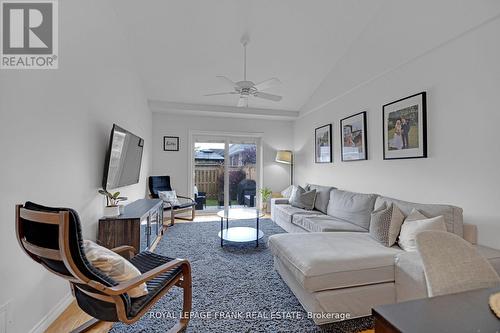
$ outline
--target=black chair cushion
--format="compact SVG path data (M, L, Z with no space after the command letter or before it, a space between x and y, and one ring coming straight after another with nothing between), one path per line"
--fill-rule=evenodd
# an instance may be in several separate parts
M138 298L132 298L131 308L129 312L129 316L130 318L135 316L157 295L168 285L168 283L178 275L182 273L181 267L177 267L147 282L148 294ZM131 259L130 262L139 269L141 273L145 273L161 265L174 260L174 258L165 257L151 252L146 251L140 253Z
M88 261L83 250L83 242L79 217L76 211L68 208L55 208L39 205L28 201L24 206L26 209L45 212L52 212L69 211L70 221L69 240L71 256L79 270L87 277L92 280L97 281L107 286L114 286L118 283L92 266ZM119 295L124 301L129 318L135 317L150 301L164 289L173 278L182 273L182 269L177 267L147 282L148 294L139 298L131 298L126 294ZM100 320L113 322L119 321L114 303L106 302L92 297L75 287L75 296L79 307L91 316ZM33 244L54 249L59 249L58 236L58 226L38 223L22 219L23 228L26 239ZM149 252L142 252L130 259L131 263L138 268L142 274L175 259L162 256ZM71 275L62 261L39 258L52 269L67 276ZM76 285L85 290L100 294L102 293L84 284Z
M83 249L83 241L79 216L75 210L67 208L57 208L44 206L29 201L25 203L24 208L30 210L44 212L58 212L65 211L69 212L69 239L65 241L69 242L71 256L75 264L83 275L92 280L97 281L107 286L116 286L118 283L92 266L85 256ZM55 225L44 224L22 219L22 224L26 239L31 243L40 246L55 249L59 249L59 228ZM76 296L79 306L90 315L102 320L111 321L118 321L114 304L105 302L99 301L81 292L77 292ZM73 276L62 261L39 258L42 261L50 268L69 277ZM121 296L127 308L130 309L130 297L126 294ZM100 293L93 289L90 291Z
M172 189L170 183L170 176L150 176L148 180L149 185L150 193L153 198L158 198L158 191L172 191Z
M77 212L72 209L66 208L56 208L44 206L29 201L25 203L24 208L30 210L44 212L57 212L65 211L69 212L69 239L65 241L69 241L71 255L74 262L78 268L87 278L98 281L108 286L114 286L118 283L99 271L90 264L85 255L83 249L83 242L79 217ZM58 226L54 225L44 224L34 222L22 219L23 227L26 238L29 242L39 246L55 249L59 249L59 233ZM40 258L50 267L65 275L71 276L62 261L44 259Z

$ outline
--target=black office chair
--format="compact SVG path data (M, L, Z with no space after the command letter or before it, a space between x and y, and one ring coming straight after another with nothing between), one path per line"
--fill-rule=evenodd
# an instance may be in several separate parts
M142 252L135 255L135 249L130 246L122 246L111 250L126 258L140 271L141 275L125 282L118 283L92 266L87 259L84 253L80 222L77 212L71 209L46 207L26 201L25 205L16 205L16 233L19 244L28 256L51 272L69 281L73 294L77 301L79 307L93 318L72 332L83 332L92 327L100 321L133 323L140 319L156 302L174 286L183 287L183 313L191 311L192 294L191 269L188 260L170 258L149 252ZM145 282L149 291L147 295L137 298L130 298L127 291ZM180 332L187 327L189 318L181 318L169 332Z
M191 198L183 196L177 195L177 197L179 200L179 204L173 206L167 203L164 204L164 211L170 211L171 221L171 225L175 224L175 219L177 214L188 212L192 212L190 217L177 217L177 219L191 221L195 220L196 201ZM149 185L150 195L153 198L158 198L158 191L172 191L172 188L170 184L170 176L150 176L148 180Z

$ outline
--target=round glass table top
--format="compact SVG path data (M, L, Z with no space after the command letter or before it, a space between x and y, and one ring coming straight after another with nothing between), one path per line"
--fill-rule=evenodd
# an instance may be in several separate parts
M218 233L218 237L223 238L223 240L234 242L244 242L257 241L262 238L264 234L261 230L257 231L255 228L245 227L234 227L227 229L223 229L223 231Z
M218 216L225 219L253 219L263 217L265 214L261 211L255 208L231 208L223 210L222 210L217 213Z

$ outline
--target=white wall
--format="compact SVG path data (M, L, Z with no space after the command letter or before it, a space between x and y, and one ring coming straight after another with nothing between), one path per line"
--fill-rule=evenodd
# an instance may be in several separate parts
M353 191L374 192L411 201L430 203L448 203L463 207L466 222L479 225L479 242L500 249L500 177L499 173L500 155L498 126L500 119L498 96L500 89L500 45L498 41L500 30L500 19L496 18L432 50L419 49L422 55L390 70L378 73L359 81L350 82L351 86L335 91L341 85L334 76L340 72L334 70L325 81L333 89L318 88L321 95L311 98L318 103L309 105L310 109L317 109L294 123L294 144L296 152L296 179L300 185L306 182L329 184ZM382 105L421 91L427 91L428 139L428 159L384 161L382 147ZM368 110L368 161L340 162L340 119L364 110ZM334 164L313 164L313 138L314 128L329 123L333 124ZM344 73L355 72L359 69L355 63L343 69ZM368 61L376 62L369 51L370 45L366 45L365 56Z
M70 292L68 283L50 273L30 259L22 252L15 239L14 209L16 204L29 200L49 205L74 207L81 214L84 238L95 239L98 219L102 216L103 198L96 193L101 184L105 154L113 121L145 139L145 145L140 183L120 190L132 200L144 197L146 190L146 180L151 168L151 135L152 119L139 79L133 71L134 65L128 54L127 43L114 18L112 8L104 1L59 1L60 53L60 66L59 70L0 71L0 175L0 305L10 302L9 309L11 321L7 332L18 333L28 332L47 315L54 315L53 308Z
M293 144L292 137L292 123L288 121L282 121L247 119L212 117L204 117L200 116L153 113L153 167L152 174L157 175L170 175L173 188L180 194L188 194L188 169L189 153L188 146L189 130L196 130L222 132L263 132L263 185L269 187L274 191L281 191L290 184L289 166L274 162L277 149L291 149ZM163 152L163 136L180 136L180 152Z

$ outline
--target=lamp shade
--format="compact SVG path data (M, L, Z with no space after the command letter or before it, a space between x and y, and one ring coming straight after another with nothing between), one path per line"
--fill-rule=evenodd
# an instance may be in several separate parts
M292 152L288 150L278 150L276 156L276 162L288 164L292 164Z

